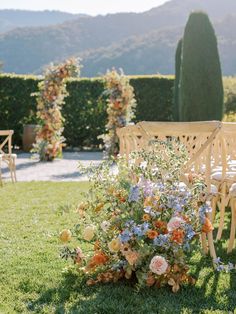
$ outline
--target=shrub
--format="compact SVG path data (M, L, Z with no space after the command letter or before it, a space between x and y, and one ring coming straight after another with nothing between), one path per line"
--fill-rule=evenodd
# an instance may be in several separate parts
M135 93L135 97L137 102L135 122L140 121L172 121L173 117L173 90L174 82L173 77L151 76L145 76L141 77L137 77L131 78L130 83L134 87Z
M37 86L39 81L36 77L32 76L26 76L6 75L2 74L0 77L0 129L12 129L15 131L13 139L15 145L20 146L22 145L22 139L23 125L29 123L36 123L36 102L35 98L30 96L33 92L37 90Z
M91 147L98 146L102 141L97 139L98 136L105 133L105 126L107 122L106 103L106 97L101 95L104 91L104 84L101 78L94 78L92 79L69 79L67 82L67 90L69 95L65 100L62 110L62 114L65 119L63 134L67 141L66 142L68 146L78 147L87 146ZM22 142L23 124L34 124L37 122L36 115L36 99L30 95L36 90L41 77L0 74L0 121L1 129L14 129L14 144L21 147ZM133 87L137 102L135 122L145 120L164 121L168 121L172 120L173 103L173 77L163 77L157 76L144 76L130 77L130 83Z
M217 39L212 25L207 15L202 12L193 12L190 16L185 29L183 41L182 60L180 82L180 121L222 120L223 110L223 89L221 69L217 45Z
M225 105L225 114L229 115L229 114L231 115L235 113L236 113L236 78L234 77L226 77L228 78L224 78L224 85L225 95L224 99Z
M181 64L182 46L182 39L180 39L177 46L175 57L175 74L174 93L174 102L173 113L174 121L179 121L179 90L180 76Z

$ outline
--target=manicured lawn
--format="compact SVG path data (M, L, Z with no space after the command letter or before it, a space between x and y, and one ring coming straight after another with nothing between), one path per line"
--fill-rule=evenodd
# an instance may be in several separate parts
M67 263L58 257L60 245L57 235L61 229L71 227L79 220L74 208L81 198L79 192L86 189L88 185L84 183L19 183L15 185L9 184L0 189L0 313L83 313L90 314L134 313L138 314L175 313L232 313L236 312L236 274L220 274L213 271L209 259L197 252L192 258L192 272L198 279L196 286L183 288L178 294L172 294L168 288L159 290L154 288L142 290L138 294L132 286L121 282L115 285L107 285L92 287L86 287L82 279L74 275L66 275L62 272ZM228 257L232 261L236 262L236 253ZM68 205L72 208L68 214L67 209ZM218 251L223 256L224 251Z

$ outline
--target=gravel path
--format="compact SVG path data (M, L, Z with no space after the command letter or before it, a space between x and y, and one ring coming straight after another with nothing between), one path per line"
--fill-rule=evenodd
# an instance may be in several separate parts
M52 162L41 162L37 159L33 159L31 154L22 153L18 154L17 158L16 169L17 181L85 181L88 179L84 176L81 176L77 168L80 161L84 165L88 166L92 163L97 164L102 161L103 155L101 152L77 152L69 153L67 152L63 154L63 159L58 159ZM10 174L8 168L3 164L2 172L3 176L3 180L10 181Z

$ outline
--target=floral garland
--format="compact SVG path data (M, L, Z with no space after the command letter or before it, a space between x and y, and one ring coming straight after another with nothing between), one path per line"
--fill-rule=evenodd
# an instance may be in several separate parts
M70 59L59 65L51 65L46 71L44 80L38 84L39 92L33 94L37 100L37 116L40 120L40 126L37 131L36 142L32 151L38 153L41 161L51 161L55 158L61 156L63 143L65 140L62 135L63 129L63 122L64 120L61 114L61 108L64 103L64 99L67 95L65 79L66 79L72 76L78 76L80 72L80 67L77 59Z
M110 168L112 161L105 162L93 170L91 188L86 196L86 201L80 204L78 208L79 222L71 231L66 229L61 232L60 238L63 243L69 242L74 237L81 245L75 249L65 244L60 255L66 259L72 259L75 268L81 274L89 276L87 284L91 285L102 282L116 282L121 279L135 280L139 287L146 286L152 286L161 287L169 284L173 292L177 292L182 284L195 284L195 279L189 274L191 254L195 248L199 248L199 237L202 232L209 233L213 227L206 214L211 210L209 203L210 196L205 193L205 185L199 176L189 176L189 185L180 182L180 168L187 161L185 149L176 142L156 143L150 150L133 153L128 165L125 159L118 157L117 162L118 171L114 173ZM139 166L135 160L143 160ZM91 167L88 172L91 174Z
M125 126L130 123L135 116L134 114L134 110L136 106L136 102L134 94L134 88L130 85L128 77L125 76L121 69L119 74L114 68L112 71L108 71L104 78L105 82L106 89L104 93L108 97L107 101L108 105L107 111L108 117L108 122L106 125L106 129L107 133L101 136L104 142L106 155L110 157L115 156L119 153L119 142L116 130Z

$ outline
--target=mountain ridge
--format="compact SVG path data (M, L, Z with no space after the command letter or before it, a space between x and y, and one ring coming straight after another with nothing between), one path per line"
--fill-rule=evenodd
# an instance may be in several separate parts
M44 66L53 61L59 61L72 55L82 56L84 65L82 74L86 76L92 76L103 73L111 66L122 67L127 74L147 74L159 72L163 74L169 74L174 72L174 54L176 44L181 35L189 14L194 9L201 10L206 9L215 27L219 42L220 53L222 54L222 67L225 74L236 74L236 65L234 61L236 36L231 28L235 26L236 17L232 16L231 27L227 27L227 18L232 12L236 14L236 0L225 0L223 4L221 0L199 0L197 5L196 0L173 0L143 13L122 13L101 15L94 17L78 18L64 22L58 25L29 28L19 28L6 33L0 34L0 60L4 60L4 71L20 73L39 73Z

